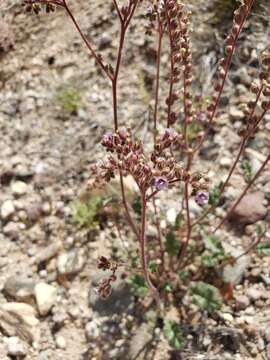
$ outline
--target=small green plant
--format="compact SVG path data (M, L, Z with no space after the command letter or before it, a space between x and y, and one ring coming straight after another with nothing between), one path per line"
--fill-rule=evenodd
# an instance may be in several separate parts
M222 185L223 184L218 184L220 185L213 187L214 188L210 189L209 194L209 204L214 206L218 205L220 198L220 189Z
M185 343L185 340L181 329L179 324L175 321L171 320L165 320L164 323L164 327L163 329L165 337L167 338L171 346L176 349L179 350L184 347Z
M251 180L254 174L252 166L249 160L244 160L242 166L244 174L244 179L246 183L249 183Z
M179 241L176 238L174 232L170 231L166 236L166 241L165 246L167 253L171 256L175 256L178 254L180 247Z
M226 255L223 247L220 240L215 236L213 235L211 236L205 236L203 240L204 240L205 251L202 254L202 262L205 267L214 267L220 263L220 262L226 258Z
M270 254L270 243L262 243L258 245L257 244L256 250L259 254L265 256L269 256Z
M146 295L148 292L148 288L144 279L142 276L136 274L129 277L127 281L128 283L131 287L131 291L135 296L142 297L146 296Z
M86 228L90 230L93 230L97 228L99 223L98 220L98 215L103 206L103 201L102 197L98 196L92 198L86 202L79 201L75 202L73 207L74 209L74 220L77 225L82 228Z
M69 113L76 113L81 104L82 100L80 92L76 88L72 87L68 87L63 89L62 89L58 92L57 97L57 101L63 110Z
M210 313L212 313L220 309L222 305L222 298L218 289L212 285L209 284L201 281L193 284L190 288L190 292L192 296L194 302L201 310L206 311Z

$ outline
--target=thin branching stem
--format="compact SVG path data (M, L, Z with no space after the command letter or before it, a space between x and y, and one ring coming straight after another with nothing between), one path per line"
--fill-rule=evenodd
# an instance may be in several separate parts
M150 276L148 269L147 253L146 248L146 238L145 234L146 226L146 214L147 204L146 195L144 190L142 190L141 195L141 203L142 207L141 222L140 241L141 255L142 266L144 273L144 277L148 287L157 303L158 307L160 303L160 299L158 291L151 281Z
M214 104L214 106L209 119L208 125L205 131L198 144L194 149L194 153L198 151L199 150L206 139L208 135L211 126L216 114L217 109L219 105L220 101L224 88L225 84L229 71L232 61L233 56L235 51L238 39L246 20L250 12L254 2L254 0L250 3L248 10L246 14L243 18L239 26L239 28L234 38L232 46L232 49L227 59L225 69L224 68L225 73L221 83L220 89L217 94L217 98Z
M219 190L219 197L222 195L230 180L233 173L234 172L237 165L246 146L246 144L248 140L252 134L256 129L264 117L267 111L267 109L262 112L262 113L254 125L251 129L247 128L247 132L245 136L243 136L237 155L234 161L224 182ZM216 209L216 208L218 204L213 204L204 212L200 218L195 221L192 225L192 227L198 224L211 212ZM263 82L261 85L254 104L253 109L252 109L249 117L249 121L252 121L252 118L254 114L260 97L263 89Z
M156 70L156 77L155 96L154 115L154 135L153 133L154 139L154 144L156 143L157 129L158 106L159 102L159 96L160 76L160 69L161 53L162 45L163 31L163 27L158 14L158 42L157 51Z
M172 33L170 25L170 20L168 12L167 6L165 6L165 10L166 14L167 24L169 36L170 50L170 68L171 66L170 72L169 91L168 99L167 118L167 127L170 127L170 123L171 107L171 101L173 92L174 76L173 71L174 73L174 68L173 49L173 40Z
M111 75L99 56L98 55L94 49L90 42L83 33L78 23L70 9L67 4L66 0L63 0L64 7L67 13L71 20L81 37L83 41L87 47L91 54L95 59L97 64L99 65L102 70L111 81L112 79L112 75Z
M158 213L155 198L154 196L152 199L153 207L154 207L155 219L155 223L157 231L157 237L160 249L161 259L161 265L162 271L164 270L165 260L164 255L165 257L164 245L163 247L162 238L162 233L159 221L158 220Z
M117 12L117 14L121 23L123 22L123 19L118 5L117 0L113 0L113 2Z

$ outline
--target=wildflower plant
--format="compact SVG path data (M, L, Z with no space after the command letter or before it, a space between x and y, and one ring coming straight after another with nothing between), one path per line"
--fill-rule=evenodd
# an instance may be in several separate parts
M113 117L111 127L101 141L107 156L92 166L91 187L101 188L114 178L119 178L120 184L122 203L126 219L138 247L140 256L140 265L136 270L131 263L128 268L143 276L145 283L158 304L167 297L164 285L171 281L173 291L182 286L181 282L189 278L189 272L184 270L193 260L196 252L207 255L213 251L213 245L210 250L200 240L198 228L216 208L240 160L249 139L254 137L266 114L270 109L270 84L268 80L270 73L270 53L266 51L261 54L261 68L251 87L254 100L244 105L244 111L247 121L239 132L240 144L226 178L217 188L210 182L205 170L193 171L194 160L207 139L216 119L219 106L239 37L254 4L254 0L242 0L234 13L232 27L225 41L224 56L219 60L211 97L207 98L193 94L196 86L192 62L192 53L190 37L190 13L179 0L126 0L121 2L117 0L112 1L118 18L119 28L119 41L115 64L107 63L95 49L94 44L84 34L70 7L68 0L24 0L25 11L40 13L43 7L48 14L58 8L64 9L75 29L111 86ZM154 105L152 133L153 137L153 149L149 152L142 141L136 137L132 129L119 126L118 109L119 109L118 84L127 32L136 11L145 4L149 5L146 16L146 33L157 38L155 87L153 97ZM156 200L161 193L169 192L173 188L180 189L179 201L182 205L181 222L178 217L173 228L160 229L160 215ZM204 309L217 310L220 305L220 298L212 286L199 283L199 287L194 284L192 292L198 304ZM112 283L116 280L118 267L129 263L130 259L119 263L100 257L98 264L99 268L111 271L111 275L101 281L97 291L103 299L110 295ZM259 169L247 179L247 183L241 194L227 214L209 230L210 235L218 230L258 178L269 162L270 154L268 154ZM127 175L132 177L137 187L140 199L140 216L134 217L132 207L127 200L124 179ZM160 88L161 54L167 50L169 56L167 90L166 97L161 96ZM150 248L146 237L147 223L150 213L157 230L155 246ZM190 203L192 198L199 206L204 208L201 215L194 219L191 214ZM225 259L225 255L221 246L216 252L215 264ZM150 266L155 259L155 267ZM174 331L171 325L169 332Z

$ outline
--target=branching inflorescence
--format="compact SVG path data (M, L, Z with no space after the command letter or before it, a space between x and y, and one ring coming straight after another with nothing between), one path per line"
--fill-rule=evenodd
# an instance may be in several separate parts
M232 29L225 41L225 55L219 62L212 96L205 109L192 93L194 83L189 28L189 13L184 5L177 0L149 0L147 33L157 35L156 76L155 80L153 126L153 152L147 153L142 142L136 139L131 129L119 128L118 109L118 82L127 30L138 6L143 1L135 0L127 0L127 4L120 8L118 0L112 0L119 22L119 43L114 66L105 62L101 55L97 53L91 41L83 33L66 0L24 0L25 11L33 11L39 14L43 6L48 14L58 7L63 8L66 12L85 45L111 85L114 130L105 134L102 140L102 144L107 153L106 159L92 166L92 187L102 187L118 174L120 179L122 202L127 220L139 245L142 270L146 282L155 299L160 302L160 286L149 270L146 230L149 205L153 204L155 218L158 214L155 198L163 191L178 187L182 195L181 199L185 213L185 222L179 231L179 248L175 258L176 266L166 259L162 236L164 235L157 220L153 221L157 227L159 249L157 253L162 260L162 267L158 275L161 279L173 270L182 268L195 225L202 223L209 213L214 211L218 204L213 204L198 218L192 221L189 202L192 196L198 205L203 206L207 205L209 200L209 180L203 172L192 172L193 160L208 137L210 128L214 125L221 97L223 92L239 37L252 8L254 0L243 0L234 14ZM242 138L234 160L227 176L219 190L220 195L224 192L239 162L248 141L256 132L270 107L270 84L268 80L270 73L270 55L267 51L262 54L262 68L257 79L251 85L251 91L254 95L254 101L249 102L243 109L248 122L239 134ZM126 198L123 177L129 175L133 178L137 186L141 202L141 213L138 225L135 221ZM100 283L97 291L100 296L107 297L111 291L111 283L116 280L117 263L102 257L99 261L98 267L112 272L111 276ZM166 99L160 99L160 82L161 56L166 43L169 60L167 85L168 89ZM269 154L260 168L235 202L236 206L254 183L269 162ZM194 123L199 126L200 130L195 138L189 137L189 129ZM228 214L213 228L214 233L228 218ZM166 104L166 111L158 111L162 102ZM162 131L158 132L158 127L163 127ZM204 121L197 120L203 116ZM167 43L163 40L167 36Z

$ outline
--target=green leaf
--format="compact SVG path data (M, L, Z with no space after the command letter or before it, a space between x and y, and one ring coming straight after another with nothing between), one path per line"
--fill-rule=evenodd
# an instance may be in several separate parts
M167 293L171 293L173 290L173 288L171 284L167 282L167 283L164 284L164 289Z
M78 201L73 204L73 217L75 222L79 227L83 227L92 230L98 227L98 215L103 206L103 198L99 196L95 196L97 197L93 197L88 201L86 202Z
M151 272L151 273L155 273L156 272L158 267L158 263L156 261L152 260L153 261L150 261L148 266Z
M182 213L180 213L182 212L178 213L176 217L174 226L174 230L178 230L182 225L184 220L184 217Z
M262 255L266 255L264 256L270 255L270 243L263 243L259 244L256 248L257 252Z
M174 256L178 254L180 247L179 241L176 239L174 233L171 231L167 234L166 239L165 246L166 250L170 256Z
M217 205L219 203L220 197L220 185L216 186L210 190L209 195L209 204L212 205Z
M165 320L164 323L164 327L163 329L165 337L167 338L171 346L176 349L179 350L183 348L185 344L185 339L184 339L182 331L179 324L176 322L172 320Z
M222 305L222 298L218 289L212 285L201 281L193 284L190 288L190 292L192 295L194 303L202 310L207 311L211 313L220 309Z
M211 253L216 254L224 254L224 250L221 242L216 236L212 235L208 236L205 236L203 240L204 242L205 248L211 252Z
M188 277L189 273L187 270L181 270L183 271L179 271L178 274L179 278L182 280L186 279Z
M250 161L248 160L244 160L242 164L242 166L244 174L244 178L247 183L252 179L253 173L253 169Z
M146 285L145 281L143 277L139 275L133 275L127 279L128 284L130 284L131 288L131 292L135 295L139 297L144 297L148 293L148 289Z
M142 210L140 197L136 197L132 205L132 207L136 214L140 217L141 217L141 210Z
M203 240L204 240L205 250L201 256L202 262L205 267L213 267L217 265L218 263L226 258L226 255L221 242L220 241L217 237L212 235L213 236L205 236Z

